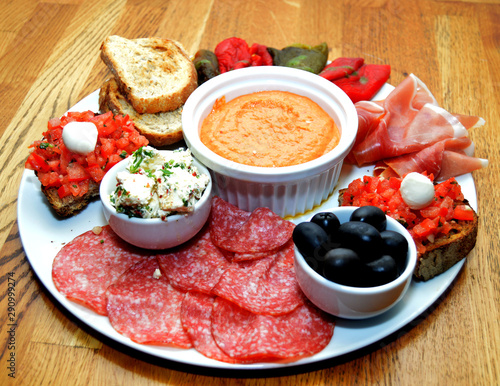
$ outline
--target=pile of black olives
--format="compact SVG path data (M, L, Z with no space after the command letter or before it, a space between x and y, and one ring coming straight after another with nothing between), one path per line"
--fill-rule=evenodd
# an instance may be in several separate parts
M339 284L356 287L371 287L385 284L395 279L404 271L407 262L408 244L406 238L400 233L386 229L387 221L385 213L379 208L374 206L364 206L353 211L348 222L341 224L336 215L330 212L322 212L317 214L308 222L301 223L296 226L293 233L293 240L298 249L308 263L314 270L328 279Z

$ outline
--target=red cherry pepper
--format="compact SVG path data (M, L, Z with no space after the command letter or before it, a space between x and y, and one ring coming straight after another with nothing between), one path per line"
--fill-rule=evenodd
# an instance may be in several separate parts
M215 51L219 64L220 73L224 73L228 71L249 66L251 62L251 56L248 45L244 39L233 37L222 41L216 46Z
M364 58L342 58L344 57L336 59L326 66L318 75L321 76L328 80L332 81L348 76L358 70L364 63Z
M233 37L221 41L216 47L214 52L218 60L220 73L251 66L272 65L273 63L272 58L268 51L266 46L254 43L250 48L244 39Z
M255 43L250 47L251 61L251 66L273 66L273 60L265 45Z

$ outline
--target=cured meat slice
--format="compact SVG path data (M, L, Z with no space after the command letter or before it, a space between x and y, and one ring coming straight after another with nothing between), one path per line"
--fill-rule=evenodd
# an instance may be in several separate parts
M223 351L216 344L212 334L212 321L211 323L213 304L215 300L215 296L193 292L186 294L183 302L181 312L181 320L183 326L190 338L195 349L205 356L209 358L228 363L243 363L248 361L241 360L230 357Z
M273 254L277 252L277 250L273 250L269 251L260 252L250 253L252 252L246 253L234 253L232 260L232 261L236 262L240 261L244 261L257 260L268 256Z
M150 257L138 263L125 272L115 283L108 287L107 294L108 300L107 309L110 322L114 329L135 342L143 344L150 344L165 345L183 348L192 348L191 340L184 330L181 323L181 307L185 294L171 286L164 275L158 275L159 265L155 257Z
M252 212L250 216L235 233L228 235L225 239L220 241L219 246L224 249L232 252L243 253L250 253L263 252L277 249L284 244L291 238L294 226L292 222L285 220L267 208L257 208Z
M172 285L184 291L198 291L209 294L217 283L223 273L229 265L229 262L224 255L213 243L210 234L209 228L205 227L189 243L170 253L158 255L157 258L163 272L168 278Z
M215 196L212 200L211 212L209 221L212 240L216 246L221 246L221 244L238 230L250 216L251 212L244 211L233 205L225 201L219 197Z
M282 359L295 360L305 356L313 355L324 349L330 341L333 335L334 323L330 318L308 303L297 308L293 311L282 316L258 315L243 309L233 303L221 298L216 298L213 305L212 324L212 333L216 343L225 353L231 357L243 360L273 360Z
M415 172L433 174L436 181L444 181L452 177L474 171L487 166L487 160L473 157L466 154L473 143L468 137L462 137L441 141L418 152L390 159L384 161L385 169L379 175L386 178L393 176L403 177L410 172ZM380 165L379 170L384 168Z
M86 232L78 236L62 248L55 257L52 269L52 275L53 281L58 291L70 300L83 305L101 315L106 315L106 289L111 284L124 272L130 267L144 258L144 254L117 236L108 225Z
M294 252L293 243L290 239L285 246L275 253L257 260L251 261L233 262L225 272L213 290L213 293L233 302L253 313L278 315L290 312L304 303L304 296L297 282L293 266Z

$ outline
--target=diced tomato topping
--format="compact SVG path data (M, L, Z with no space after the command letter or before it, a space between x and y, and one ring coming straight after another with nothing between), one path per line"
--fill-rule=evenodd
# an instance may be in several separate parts
M46 172L50 171L50 167L45 158L44 158L35 151L29 155L29 156L26 162L26 167L32 170L34 170L40 172Z
M430 206L426 208L420 210L420 214L425 218L434 218L440 215L441 209L442 208L434 206Z
M116 154L112 154L109 158L109 160L106 166L105 170L107 171L123 159L120 155Z
M417 224L413 227L413 232L422 239L425 238L434 233L437 228L437 224L432 220L430 218L426 218L421 222Z
M105 172L99 165L95 164L92 165L86 168L87 173L88 173L95 182L97 182L101 181L105 174Z
M454 209L453 214L453 218L457 220L461 220L472 221L474 218L474 213L472 209L467 205L457 205Z
M59 173L58 173L51 171L50 172L42 173L38 173L38 177L42 185L48 187L56 187L60 185L60 180Z
M69 195L81 196L88 192L90 180L100 183L107 170L139 148L148 144L148 140L137 132L128 116L113 116L112 112L97 115L90 111L70 112L60 118L50 119L47 125L47 130L43 134L43 140L36 141L29 147L33 149L25 163L25 168L37 171L41 184L46 187L56 187L61 198ZM84 121L93 122L98 129L98 142L93 152L83 155L70 152L63 143L62 136L63 129L66 124L74 121Z

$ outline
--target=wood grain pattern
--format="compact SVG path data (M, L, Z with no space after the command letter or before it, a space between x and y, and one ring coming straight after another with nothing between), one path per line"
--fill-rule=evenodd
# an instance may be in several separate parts
M242 385L419 384L490 385L500 383L500 219L499 168L500 122L500 1L496 0L372 0L349 1L261 0L243 1L221 0L190 1L102 0L0 0L2 15L0 19L0 221L0 383L5 384L57 384L96 385L101 384ZM476 145L476 156L489 159L489 168L474 173L479 205L480 229L476 246L456 280L437 302L403 329L363 350L319 364L270 372L249 374L195 368L138 354L111 341L86 327L58 305L34 275L23 251L16 222L16 201L29 143L41 137L48 119L61 115L79 100L98 88L110 74L99 58L99 45L110 33L133 37L162 36L179 40L192 55L200 48L214 49L219 41L232 36L278 48L297 42L309 44L328 43L331 59L341 56L361 56L371 63L386 63L392 66L391 84L397 84L412 72L426 83L442 106L456 113L480 115L486 120L486 126L469 132ZM8 335L8 272L13 272L16 280L16 380L7 377Z

